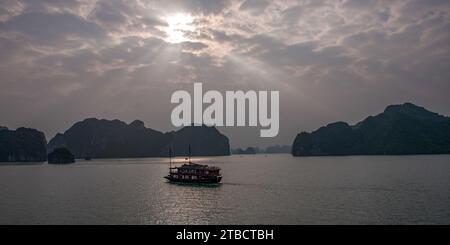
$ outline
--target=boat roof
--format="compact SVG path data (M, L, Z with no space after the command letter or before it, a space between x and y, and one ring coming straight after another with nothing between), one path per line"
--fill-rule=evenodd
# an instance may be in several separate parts
M192 162L188 164L184 164L180 167L174 167L180 169L195 169L212 170L220 170L220 168L213 166L204 165L193 163Z

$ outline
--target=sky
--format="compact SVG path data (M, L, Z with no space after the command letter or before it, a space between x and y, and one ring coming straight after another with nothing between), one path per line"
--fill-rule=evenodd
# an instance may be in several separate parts
M170 115L175 105L170 103L171 93L181 89L192 91L194 82L202 82L204 90L280 90L280 132L276 138L259 138L259 128L218 128L230 138L232 147L263 146L278 144L291 144L297 133L314 130L331 122L340 121L355 123L370 115L381 113L387 105L411 102L444 115L450 115L450 2L446 0L337 0L267 1L263 0L227 1L201 0L169 1L121 0L0 0L0 125L15 128L22 126L36 128L44 132L49 141L57 132L63 132L76 122L91 117L122 120L128 123L136 119L144 120L146 127L162 131L175 130L170 121Z

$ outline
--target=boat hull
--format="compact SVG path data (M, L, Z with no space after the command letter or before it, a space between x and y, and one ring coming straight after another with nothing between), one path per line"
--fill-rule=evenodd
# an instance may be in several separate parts
M171 182L178 183L182 183L201 184L216 184L220 182L222 178L222 176L215 176L210 178L200 179L186 179L174 178L171 176L167 176L163 177L165 178Z

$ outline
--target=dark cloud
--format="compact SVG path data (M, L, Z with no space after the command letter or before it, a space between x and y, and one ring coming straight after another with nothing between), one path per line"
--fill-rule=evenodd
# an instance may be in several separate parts
M231 3L231 1L227 0L182 0L184 1L179 1L181 6L188 11L191 11L197 13L209 14L213 13L215 14L219 13Z
M265 0L246 0L240 5L239 9L243 11L248 11L252 13L253 14L258 14L264 11L269 6L270 2Z
M3 23L0 23L0 31L9 32L16 32L24 35L34 44L40 45L65 46L65 42L70 42L71 39L94 40L105 37L106 32L94 23L88 21L78 16L68 13L53 13L31 12L27 12L12 18Z

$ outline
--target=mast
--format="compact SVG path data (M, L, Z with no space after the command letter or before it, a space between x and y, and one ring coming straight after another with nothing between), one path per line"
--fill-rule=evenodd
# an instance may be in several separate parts
M189 143L188 153L188 157L189 159L188 163L191 164L191 146Z
M169 173L172 167L171 168L172 158L173 151L172 153L172 148L169 148L169 160L170 158L169 163L169 169L170 167L169 171Z

